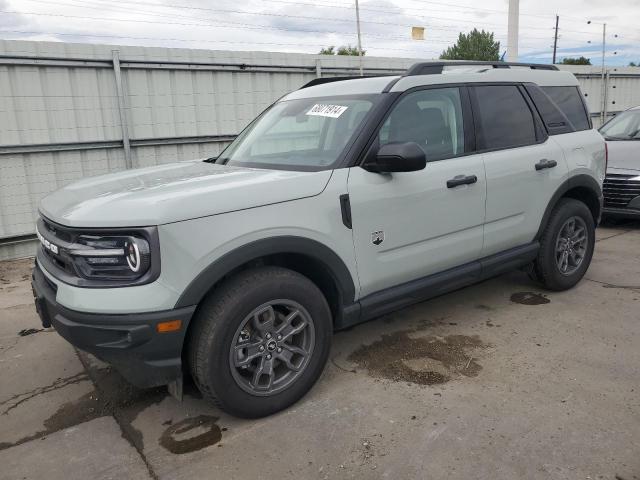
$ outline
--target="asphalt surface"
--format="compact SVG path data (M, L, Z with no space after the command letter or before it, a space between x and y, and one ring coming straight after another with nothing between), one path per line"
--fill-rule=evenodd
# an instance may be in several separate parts
M241 420L229 416L204 402L189 384L182 404L168 396L165 389L136 390L98 360L75 350L51 329L42 329L33 306L29 282L31 260L0 263L0 479L48 479L299 478L340 479L344 478L559 479L640 480L640 225L630 223L599 228L595 257L585 279L575 289L560 293L544 292L519 271L403 310L335 335L331 359L320 381L304 399L286 411L261 420Z

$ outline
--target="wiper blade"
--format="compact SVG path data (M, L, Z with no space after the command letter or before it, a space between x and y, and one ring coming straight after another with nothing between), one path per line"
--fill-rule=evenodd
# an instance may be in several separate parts
M610 141L622 141L631 140L630 138L622 137L616 137L604 136L605 140Z

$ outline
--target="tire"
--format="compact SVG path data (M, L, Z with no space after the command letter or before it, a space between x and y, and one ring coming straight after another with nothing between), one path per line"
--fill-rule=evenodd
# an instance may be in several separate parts
M314 384L322 372L328 358L333 327L330 309L321 291L307 278L293 271L278 267L261 267L241 272L226 281L203 301L197 311L189 337L188 352L191 372L196 384L205 398L232 415L247 418L263 417L284 409L299 400Z
M595 244L595 224L589 208L583 203L577 200L569 198L562 198L553 211L542 235L540 249L534 265L534 275L549 290L561 291L571 288L579 282L587 271L591 261ZM584 230L585 243L579 247L578 241L569 245L566 239L570 238L574 241L583 237L578 234L580 228ZM562 259L562 249L566 250L566 265ZM569 235L572 220L574 225L574 235ZM581 261L577 262L578 251L582 251Z

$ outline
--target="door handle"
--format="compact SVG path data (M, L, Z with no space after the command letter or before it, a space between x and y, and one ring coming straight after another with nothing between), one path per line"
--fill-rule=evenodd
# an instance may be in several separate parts
M557 166L557 161L553 160L543 159L536 163L535 166L536 171L539 171L545 169L552 168L556 166Z
M453 178L447 181L447 188L454 188L458 186L463 185L473 184L477 182L477 175L471 175L467 176L463 175L458 175Z

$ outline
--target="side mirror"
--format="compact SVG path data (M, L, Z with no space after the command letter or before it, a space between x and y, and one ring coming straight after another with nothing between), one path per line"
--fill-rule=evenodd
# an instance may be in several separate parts
M403 143L391 143L382 145L379 149L376 157L366 162L362 167L371 172L379 173L406 172L416 171L424 169L426 165L426 156L424 152L416 142L407 142Z

